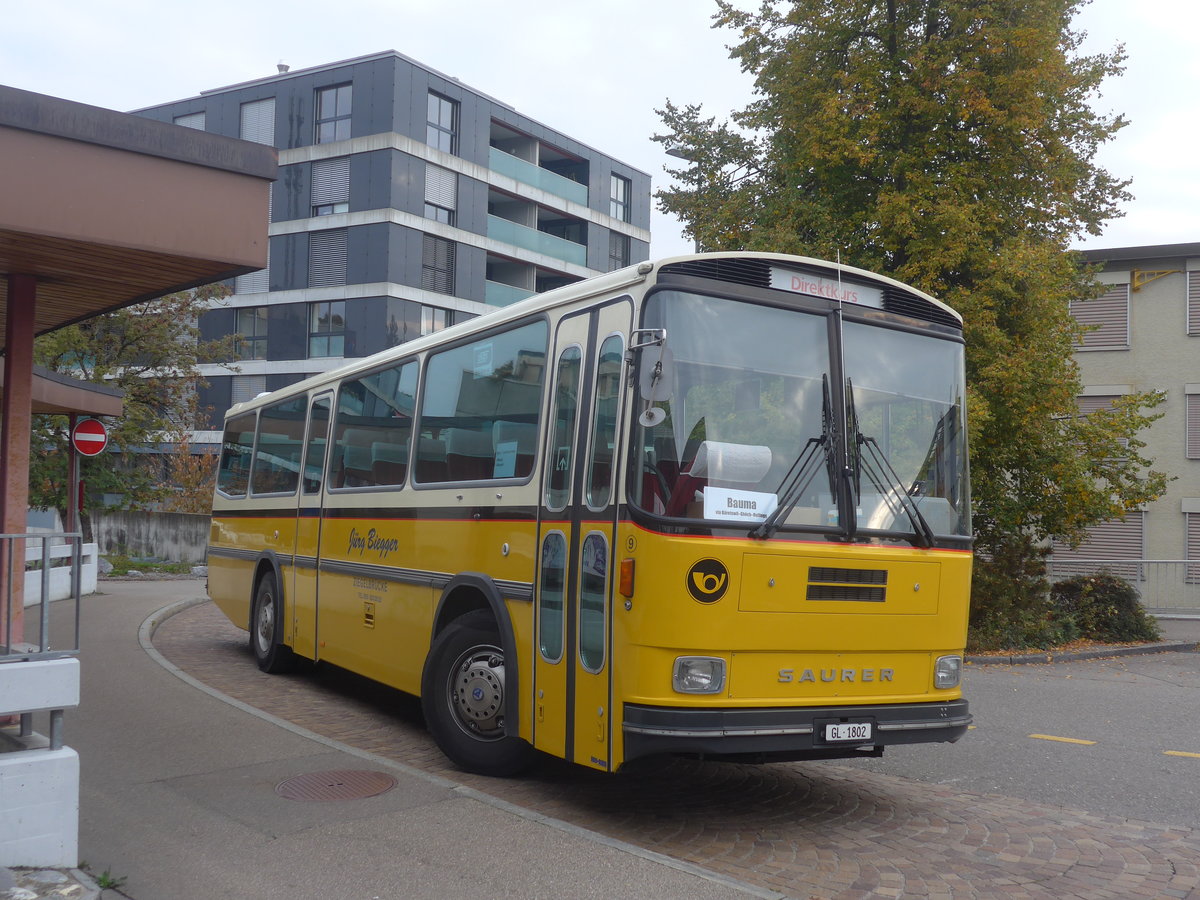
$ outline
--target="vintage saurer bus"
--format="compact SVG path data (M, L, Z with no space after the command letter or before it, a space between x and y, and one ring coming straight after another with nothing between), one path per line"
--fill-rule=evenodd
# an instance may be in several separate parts
M430 730L445 755L464 769L493 774L516 773L538 750L607 772L655 753L760 761L879 756L888 745L956 741L971 721L960 683L968 610L971 546L961 317L941 302L887 277L817 259L744 252L693 255L648 262L548 292L233 407L227 415L213 507L208 571L210 595L233 623L247 630L260 669L277 673L299 658L342 667L419 697Z

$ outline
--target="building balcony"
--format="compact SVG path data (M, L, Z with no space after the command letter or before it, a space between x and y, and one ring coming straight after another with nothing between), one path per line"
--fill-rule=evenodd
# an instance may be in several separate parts
M489 166L491 170L571 202L588 206L588 186L559 175L533 163L518 158L495 147L489 149Z
M488 215L487 236L492 239L555 259L582 266L586 266L587 256L586 246L522 225L494 215Z
M503 307L527 298L536 292L530 289L519 287L489 280L485 282L485 302L490 306Z

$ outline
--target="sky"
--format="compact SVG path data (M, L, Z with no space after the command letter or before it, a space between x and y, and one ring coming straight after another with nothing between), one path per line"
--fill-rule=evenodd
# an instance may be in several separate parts
M667 101L698 104L720 120L752 99L751 82L727 56L733 33L711 29L712 0L340 0L336 3L307 0L207 0L202 6L158 0L28 0L7 5L0 59L0 83L124 112L197 95L202 91L273 75L281 61L295 70L393 49L516 108L519 112L651 174L654 190L670 184L663 167L671 161L649 137L662 128L656 111ZM1080 247L1099 248L1200 241L1200 180L1197 163L1200 119L1189 107L1200 79L1200 57L1193 45L1200 26L1200 4L1194 0L1093 0L1075 23L1089 34L1085 51L1107 50L1123 42L1128 54L1124 76L1108 81L1097 108L1103 113L1122 113L1132 122L1100 154L1099 162L1120 178L1132 178L1133 199L1100 237L1081 242ZM691 250L678 222L656 210L652 218L652 258Z

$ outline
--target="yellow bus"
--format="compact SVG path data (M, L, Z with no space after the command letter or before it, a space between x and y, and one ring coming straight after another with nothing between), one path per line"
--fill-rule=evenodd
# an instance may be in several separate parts
M495 775L517 773L540 751L606 772L656 753L758 761L878 756L887 745L956 741L971 723L960 680L968 610L971 550L961 317L940 301L884 276L808 257L741 252L685 256L645 263L557 289L236 406L227 414L213 508L208 571L210 595L233 623L247 630L260 669L277 673L299 658L336 665L420 697L428 727L443 752L463 769Z

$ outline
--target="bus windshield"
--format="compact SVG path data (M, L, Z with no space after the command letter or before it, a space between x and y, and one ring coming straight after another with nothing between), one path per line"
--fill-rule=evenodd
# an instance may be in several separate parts
M780 528L845 536L850 530L866 539L901 540L928 545L935 536L964 536L969 533L965 434L962 429L964 393L961 342L852 321L843 322L843 338L837 341L829 315L664 290L646 299L644 327L665 330L671 365L664 389L639 403L636 431L641 473L630 480L632 502L649 513L750 528L754 537L768 537ZM640 366L653 365L662 354L653 344L640 350ZM853 526L844 525L840 507L853 502Z
M935 535L966 536L970 528L964 413L963 345L959 342L845 321L843 347L847 397L851 412L851 468L858 530L874 531L926 531Z
M645 327L665 329L672 362L670 397L652 405L666 415L642 416L638 429L642 476L631 480L635 502L645 510L667 516L724 520L732 526L756 524L777 505L780 489L797 459L822 439L828 414L829 339L827 317L792 309L776 308L674 291L660 291L646 301ZM790 520L820 524L820 509L830 507L831 488L824 447L815 465L809 465ZM641 351L641 365L653 364L657 352L653 346Z

